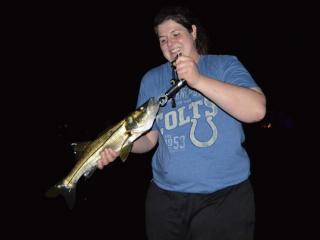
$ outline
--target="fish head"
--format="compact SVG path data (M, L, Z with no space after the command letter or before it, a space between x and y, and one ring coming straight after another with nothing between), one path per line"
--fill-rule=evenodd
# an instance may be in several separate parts
M160 104L158 100L154 97L152 97L148 99L140 108L141 110L141 107L145 109L146 113L146 116L147 114L150 119L150 117L155 118L159 110Z
M154 121L159 110L160 105L159 101L156 98L152 97L139 107L131 114L129 116L127 119L127 130L130 130L134 132L138 132L142 133L150 129L151 128Z

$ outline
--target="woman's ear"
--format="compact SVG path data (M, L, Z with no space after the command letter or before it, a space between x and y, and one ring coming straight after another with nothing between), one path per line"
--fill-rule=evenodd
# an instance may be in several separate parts
M197 36L197 29L196 25L192 25L192 35L194 40L196 40Z

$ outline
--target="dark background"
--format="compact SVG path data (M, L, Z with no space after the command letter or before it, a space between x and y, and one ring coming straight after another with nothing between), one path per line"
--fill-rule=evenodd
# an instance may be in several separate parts
M77 189L76 207L70 212L62 198L48 199L44 197L45 191L68 173L75 163L70 146L72 142L94 139L105 128L117 122L135 108L140 79L147 70L164 62L152 29L153 16L165 1L148 2L150 3L125 3L119 2L111 4L51 4L19 6L19 11L23 12L22 17L16 20L20 55L22 82L21 114L23 122L25 154L21 158L23 163L20 167L19 193L14 210L17 214L12 223L20 227L17 233L48 238L62 237L101 237L108 239L144 239L144 203L147 186L151 178L150 159L153 152L141 155L131 154L126 163L116 161L102 171L96 171L88 181L80 179ZM267 2L255 4L190 1L189 5L197 12L211 39L211 53L236 55L249 71L266 94L268 102L268 112L266 118L258 123L244 125L247 138L245 145L251 158L252 166L252 181L256 196L256 239L295 236L306 237L313 226L308 220L311 187L305 182L310 160L306 154L302 154L304 121L308 111L300 96L301 91L305 85L300 83L308 76L306 70L310 43L313 15L307 5L298 4L282 5Z

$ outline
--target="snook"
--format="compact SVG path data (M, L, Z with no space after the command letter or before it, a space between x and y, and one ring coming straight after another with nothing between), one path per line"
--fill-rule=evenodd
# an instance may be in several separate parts
M150 98L148 101L134 111L121 121L101 134L97 139L92 142L87 142L83 144L78 144L75 146L77 152L80 152L79 159L74 167L64 179L55 185L46 192L46 197L55 197L62 193L65 198L69 208L73 208L75 201L75 193L76 185L81 176L90 176L96 168L97 162L100 158L100 152L105 148L110 148L120 153L120 157L122 161L126 160L131 150L134 141L151 128L155 119L157 113L159 109L159 101L154 98Z

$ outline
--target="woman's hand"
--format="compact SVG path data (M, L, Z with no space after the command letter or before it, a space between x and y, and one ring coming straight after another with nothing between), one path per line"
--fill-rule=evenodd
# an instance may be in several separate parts
M119 153L114 151L110 148L107 148L100 152L101 160L100 158L97 162L97 167L102 170L104 167L105 166L114 161L119 155Z
M175 62L173 63L176 68L176 71L179 79L182 80L182 79L186 80L189 86L195 88L195 86L201 79L201 75L198 70L197 64L192 58L187 56L179 55L179 56Z

